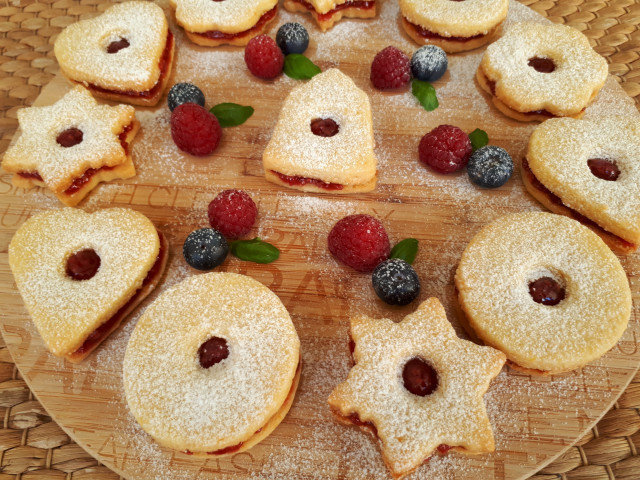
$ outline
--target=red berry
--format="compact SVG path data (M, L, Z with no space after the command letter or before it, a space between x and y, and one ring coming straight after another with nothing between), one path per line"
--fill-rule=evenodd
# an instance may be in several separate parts
M376 54L371 66L371 71L370 78L375 88L382 90L394 89L406 86L409 82L411 77L410 60L408 56L398 49L392 46L388 46Z
M440 125L422 137L419 146L419 157L421 162L427 165L437 172L446 174L454 172L463 168L466 166L472 153L472 147L471 142L467 134L459 128L451 125Z
M358 271L365 272L374 270L377 265L388 258L390 253L390 243L386 232L380 221L371 216L363 214L346 216L335 224L328 236L328 246L330 251L336 259Z
M247 234L251 229L255 222L258 210L254 202L246 192L239 190L230 189L222 192L215 197L210 203L208 207L208 215L211 226L217 230L229 239L233 239L241 237Z
M278 76L282 72L284 63L284 55L272 38L263 34L250 40L245 49L244 56L246 65L252 74L260 78L267 79L272 79Z
M222 130L216 117L206 109L194 103L185 103L175 108L171 115L171 134L174 142L180 150L195 156L205 156L211 154L217 147L220 141L222 134Z

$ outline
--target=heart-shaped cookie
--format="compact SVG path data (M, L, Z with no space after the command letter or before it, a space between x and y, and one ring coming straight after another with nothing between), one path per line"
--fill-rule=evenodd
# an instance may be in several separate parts
M294 89L286 99L272 137L263 154L263 163L266 179L278 184L306 191L318 192L347 193L371 191L376 187L377 160L374 151L375 142L373 134L371 108L367 94L357 87L351 79L337 69L330 69L315 76L308 83Z
M27 309L45 343L52 353L77 362L89 354L156 285L166 263L167 249L164 240L149 219L134 210L121 208L104 209L91 214L78 209L65 208L43 212L31 217L16 232L9 246L9 263L17 285Z
M64 75L74 82L80 82L92 90L94 94L112 99L116 98L136 104L147 104L150 98L159 97L168 78L173 57L173 38L168 28L168 22L161 8L152 2L133 1L114 5L95 18L80 21L65 28L55 41L54 52Z

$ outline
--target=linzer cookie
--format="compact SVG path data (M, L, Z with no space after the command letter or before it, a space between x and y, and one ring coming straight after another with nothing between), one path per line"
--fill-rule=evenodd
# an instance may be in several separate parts
M622 253L630 253L636 250L640 242L640 123L637 119L606 117L598 120L552 119L541 124L534 131L530 139L527 155L522 164L522 176L524 185L533 196L551 211L572 217L590 227L613 249Z
M101 182L129 178L135 175L135 168L131 158L130 145L139 128L134 108L128 105L111 106L98 104L86 88L78 85L52 106L32 107L17 110L21 133L15 143L6 151L1 165L5 171L13 173L12 182L16 187L25 188L36 186L49 188L66 205L75 206L94 188Z
M78 209L65 208L43 212L32 217L17 230L8 248L9 263L19 291L35 325L48 349L55 355L64 357L73 362L80 362L114 331L127 316L157 285L164 269L168 254L167 244L163 236L145 216L131 209L117 208L106 209L90 214Z
M247 276L229 273L209 273L190 277L162 294L147 309L138 322L127 346L123 367L123 381L127 402L135 419L160 445L200 456L218 457L246 451L268 436L285 417L293 401L300 377L300 343L289 314L278 297L265 286Z
M396 480L410 473L436 452L443 454L452 449L469 455L494 451L494 438L482 397L505 362L505 356L499 351L458 338L452 326L447 320L444 308L437 298L431 298L421 304L416 311L397 324L390 319L352 318L350 332L354 365L346 380L333 390L328 401L338 420L347 424L355 425L375 435L379 441L384 462Z
M175 10L176 19L178 24L183 27L188 38L196 44L213 47L226 44L240 46L244 46L253 38L263 33L271 22L276 18L278 0L227 0L223 1L203 0L170 0L171 5Z
M323 32L333 27L335 23L344 18L361 18L363 19L375 17L378 0L284 0L284 5L285 9L291 12L297 12L310 13L316 21L319 27Z
M493 41L499 34L508 11L508 0L485 0L463 1L439 0L399 0L403 26L407 34L417 43L421 45L430 44L436 45L450 53L460 52L474 49Z
M579 368L603 355L614 346L627 327L631 311L631 295L628 281L618 259L598 236L580 223L564 216L540 212L527 212L500 217L475 235L463 253L455 278L460 306L472 331L485 343L504 352L511 366L530 374L556 374Z
M54 52L63 74L72 82L81 83L91 90L93 95L115 101L127 102L135 105L152 106L158 102L168 82L173 62L174 40L163 11L158 5L147 1L133 1L113 5L96 18L80 21L65 28L56 39Z
M285 101L272 137L263 154L263 163L266 179L281 185L309 192L348 193L372 191L375 187L377 175L371 109L367 94L358 88L351 79L335 68L314 76L308 83L293 89Z
M496 107L506 115L520 121L542 121L554 117L580 117L586 108L594 99L606 81L608 70L606 60L592 49L586 36L569 26L524 22L511 26L502 37L487 48L477 71L476 78L481 88L490 94Z

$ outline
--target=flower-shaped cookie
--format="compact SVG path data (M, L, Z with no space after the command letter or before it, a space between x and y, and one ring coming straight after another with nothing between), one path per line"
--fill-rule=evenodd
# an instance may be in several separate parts
M332 0L285 0L284 5L285 9L291 12L297 12L310 13L316 21L319 27L323 32L333 27L336 22L343 18L375 18L378 0L360 1Z
M505 361L505 355L490 347L480 346L457 337L453 328L447 320L444 308L436 298L430 298L398 324L388 319L356 318L351 319L351 339L355 343L354 356L355 363L346 380L335 388L328 401L338 418L347 423L353 423L376 431L380 441L383 459L395 478L399 478L413 471L442 444L470 454L494 451L494 439L482 396L487 391L490 382L500 371Z
M568 26L523 22L511 26L501 38L488 47L482 59L477 76L480 86L493 95L494 104L506 114L521 121L542 120L554 116L579 116L595 97L606 81L608 70L606 61L592 49L587 38L580 32Z

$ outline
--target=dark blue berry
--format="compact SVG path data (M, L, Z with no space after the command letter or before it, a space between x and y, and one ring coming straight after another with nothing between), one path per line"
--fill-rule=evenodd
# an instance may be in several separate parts
M183 255L188 264L194 268L200 270L210 270L221 264L225 259L229 250L228 243L222 234L216 230L211 228L202 228L191 232L183 244Z
M205 98L203 92L196 86L189 83L178 83L173 85L168 94L168 100L167 98L169 109L172 111L178 106L185 103L194 103L204 107L205 105Z
M470 158L467 166L467 170L470 180L475 184L484 188L495 188L501 186L507 182L512 175L514 167L512 159L506 150L496 146L489 145L480 148L473 153Z
M278 30L276 37L276 43L285 56L292 53L301 54L305 52L309 43L309 36L307 30L301 24L289 22L282 25Z
M447 55L443 49L434 45L425 45L418 49L413 55L411 61L411 70L414 77L423 81L433 82L441 78L447 70L448 64Z
M420 282L417 274L411 265L405 261L397 258L393 258L384 261L377 266L374 271L372 277L373 288L378 296L385 302L392 305L406 305L412 302L418 296L420 289Z

